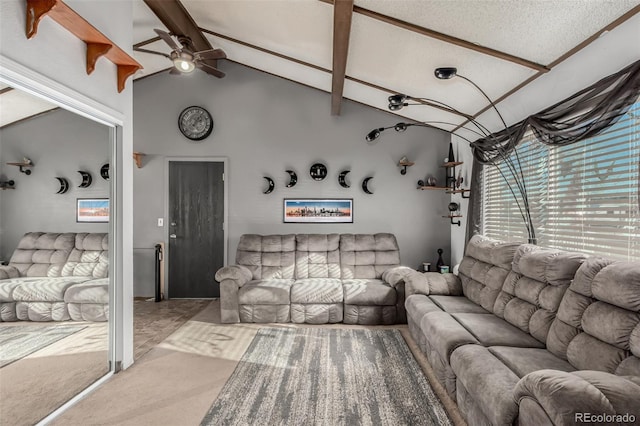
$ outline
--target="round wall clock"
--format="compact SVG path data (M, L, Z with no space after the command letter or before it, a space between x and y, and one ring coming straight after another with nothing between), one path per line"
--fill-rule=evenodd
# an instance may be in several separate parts
M327 175L327 168L324 164L320 163L316 163L311 166L310 171L310 176L315 180L319 181L324 179Z
M210 135L213 129L214 123L210 113L204 108L197 106L190 106L182 111L179 116L178 125L180 130L184 136L194 141L199 141L204 139Z

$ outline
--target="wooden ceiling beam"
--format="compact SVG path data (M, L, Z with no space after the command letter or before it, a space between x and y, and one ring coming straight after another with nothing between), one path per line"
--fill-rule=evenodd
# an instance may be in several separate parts
M331 106L331 115L340 115L341 105L343 94L346 72L351 24L354 5L352 0L335 0L334 5L333 36L333 54L332 77Z
M186 36L190 38L193 44L195 51L211 50L213 47L201 31L196 23L184 6L179 0L144 0L144 2L166 27L173 36ZM217 61L213 59L208 59L202 62L217 67Z
M542 72L546 72L550 69L544 65L497 50L482 46L472 42L426 28L367 9L354 5L353 12L361 14L370 18L378 20L382 22L432 38L491 56ZM318 0L328 4L333 4L335 0Z

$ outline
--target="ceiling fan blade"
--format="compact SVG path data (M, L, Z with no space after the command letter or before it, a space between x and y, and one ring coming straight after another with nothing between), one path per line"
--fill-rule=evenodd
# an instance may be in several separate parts
M134 48L133 50L135 51L152 54L158 55L171 59L170 55L160 52L153 51L141 48Z
M223 72L214 67L209 65L202 62L196 62L196 67L202 70L207 73L215 76L219 78L223 78L226 74Z
M193 54L203 59L226 59L227 57L225 52L221 49L210 49L212 50L207 50L196 52Z
M174 50L179 50L181 49L178 45L173 39L170 35L170 34L162 30L158 29L154 29L154 30L158 36Z

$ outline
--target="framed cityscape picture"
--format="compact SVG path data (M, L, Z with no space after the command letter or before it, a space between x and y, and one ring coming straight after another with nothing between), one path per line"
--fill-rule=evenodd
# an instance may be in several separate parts
M284 199L283 216L284 223L353 223L353 199Z
M77 214L76 221L79 222L102 223L109 222L109 198L95 198L91 199L85 198L77 198Z

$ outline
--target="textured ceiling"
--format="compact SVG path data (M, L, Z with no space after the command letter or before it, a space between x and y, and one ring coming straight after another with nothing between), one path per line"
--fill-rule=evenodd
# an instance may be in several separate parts
M462 79L438 81L432 73L437 66L456 66L459 73L474 81L493 99L499 101L509 95L499 106L509 123L549 105L554 96L565 97L640 58L640 0L525 0L511 1L489 0L355 0L343 97L377 108L387 109L387 97L392 93L405 93L444 102L465 113L476 114L487 108L488 103L482 94ZM212 45L225 51L228 59L331 93L332 88L333 34L334 6L327 0L180 0L198 26L208 31L206 36ZM134 1L134 43L141 43L155 38L154 28L166 29L143 1ZM463 117L428 106L403 108L397 121L406 118L422 121L441 121L454 124L439 126L449 131L465 121ZM562 58L586 42L584 50L607 59L600 63L596 61L573 76L561 72ZM145 66L133 78L141 78L170 68L171 62L164 57L135 51L133 56ZM161 41L145 44L144 48L169 54L169 48ZM492 129L500 128L494 113L479 116ZM614 36L594 37L615 22L611 33L632 34L625 38ZM423 34L435 32L458 39L458 43ZM477 51L474 46L499 51L498 56ZM527 91L529 80L535 80L535 92ZM544 75L536 65L554 68ZM528 93L527 102L521 102L518 93ZM582 84L574 89L570 83L574 80ZM624 16L619 26L615 21Z

